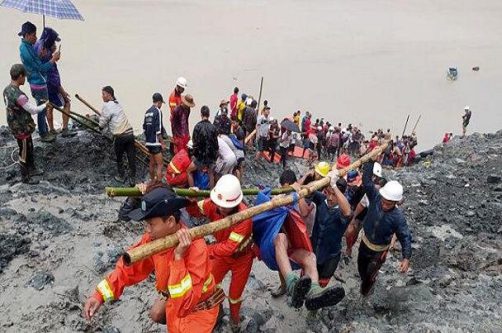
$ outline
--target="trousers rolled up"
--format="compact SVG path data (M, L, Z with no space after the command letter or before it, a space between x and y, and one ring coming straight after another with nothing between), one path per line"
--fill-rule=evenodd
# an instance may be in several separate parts
M362 295L365 296L369 295L373 287L377 277L379 270L386 260L387 250L380 252L374 251L369 248L362 240L359 247L358 262L358 269L359 275L361 279L361 288L360 290Z
M30 178L29 173L30 169L34 169L34 157L33 144L31 135L23 139L17 139L19 150L19 163L21 172L22 180L24 181Z
M128 163L129 169L129 175L133 180L136 175L136 152L134 144L135 140L133 134L122 134L114 137L114 147L116 155L118 172L121 177L123 177L125 173L124 168L124 163L123 158L125 153L127 156Z

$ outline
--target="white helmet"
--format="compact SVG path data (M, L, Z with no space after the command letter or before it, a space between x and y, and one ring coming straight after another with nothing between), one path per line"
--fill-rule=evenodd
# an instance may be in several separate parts
M375 162L373 168L373 175L374 175L381 178L383 177L382 170L382 166L377 162Z
M193 147L193 141L191 140L189 140L186 146L187 148L192 149Z
M217 205L224 208L233 208L239 205L242 201L243 197L243 193L241 189L241 185L239 179L233 175L227 174L220 178L211 192L210 195L211 200Z
M334 127L332 126L330 126L329 129L329 131L332 131L330 132L334 131Z
M184 89L186 89L187 85L187 80L183 77L179 77L176 82L176 85Z
M464 108L464 110L470 110L470 106L468 105L467 104Z
M317 128L318 131L321 131L322 129L321 125L320 127L319 125Z
M270 123L271 122L275 120L274 119L271 115L269 118Z
M379 191L380 195L385 199L391 201L398 202L402 200L403 196L403 188L401 184L397 181L393 180L386 183Z

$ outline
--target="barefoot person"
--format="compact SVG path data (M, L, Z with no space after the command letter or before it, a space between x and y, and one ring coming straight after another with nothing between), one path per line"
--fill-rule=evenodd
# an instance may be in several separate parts
M11 83L4 89L3 94L4 101L6 105L7 122L12 134L16 138L19 148L19 162L21 173L23 183L33 184L37 184L39 181L32 180L30 176L39 175L43 173L35 168L34 159L33 144L31 135L35 129L35 124L31 116L39 113L45 110L47 102L38 106L30 102L26 94L20 90L20 86L25 84L27 72L22 64L16 64L11 67L10 71Z
M208 252L204 239L192 240L188 230L180 219L180 209L186 205L186 200L175 197L172 191L164 187L158 187L143 196L140 208L134 210L128 215L134 220L146 220L146 232L138 243L132 247L136 247L167 236L176 234L180 243L174 248L168 249L128 266L124 263L123 259L119 259L114 270L103 280L98 284L95 291L87 300L84 306L84 317L89 320L94 316L103 303L118 300L126 287L139 283L149 277L151 273L155 273L155 288L164 298L156 301L150 313L151 318L156 322L166 324L168 333L203 332L212 332L217 319L219 305L225 296L220 289L216 289L209 262Z
M152 97L153 104L146 112L144 117L143 128L146 141L145 145L150 153L149 170L150 179L160 181L162 178L162 174L163 162L162 151L165 150L165 144L162 135L162 113L160 109L164 103L163 96L159 93L155 93Z

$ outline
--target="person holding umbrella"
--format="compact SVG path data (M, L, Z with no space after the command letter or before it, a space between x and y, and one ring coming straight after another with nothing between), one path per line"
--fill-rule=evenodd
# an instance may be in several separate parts
M35 52L34 45L37 40L36 32L37 32L36 26L32 23L28 21L22 25L21 30L18 35L22 37L21 43L19 48L21 60L26 70L28 82L29 82L32 94L38 105L42 105L49 100L47 84L47 75L48 73L60 59L60 52L58 51L54 52L48 62L43 63ZM49 133L46 123L46 115L47 107L37 115L38 130L43 142L52 142L55 140L55 136Z

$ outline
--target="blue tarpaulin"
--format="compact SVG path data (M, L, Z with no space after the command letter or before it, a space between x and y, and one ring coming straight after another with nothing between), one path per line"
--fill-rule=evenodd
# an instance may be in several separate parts
M311 247L310 242L306 233L306 229L303 221L295 211L289 206L284 207L279 207L262 213L253 217L253 237L255 242L258 246L260 251L260 259L272 270L278 271L278 268L275 256L274 240L283 226L287 234L291 244L296 247L304 248L311 251ZM270 189L265 189L258 194L255 204L258 205L270 201ZM291 261L292 269L300 269L299 265Z

